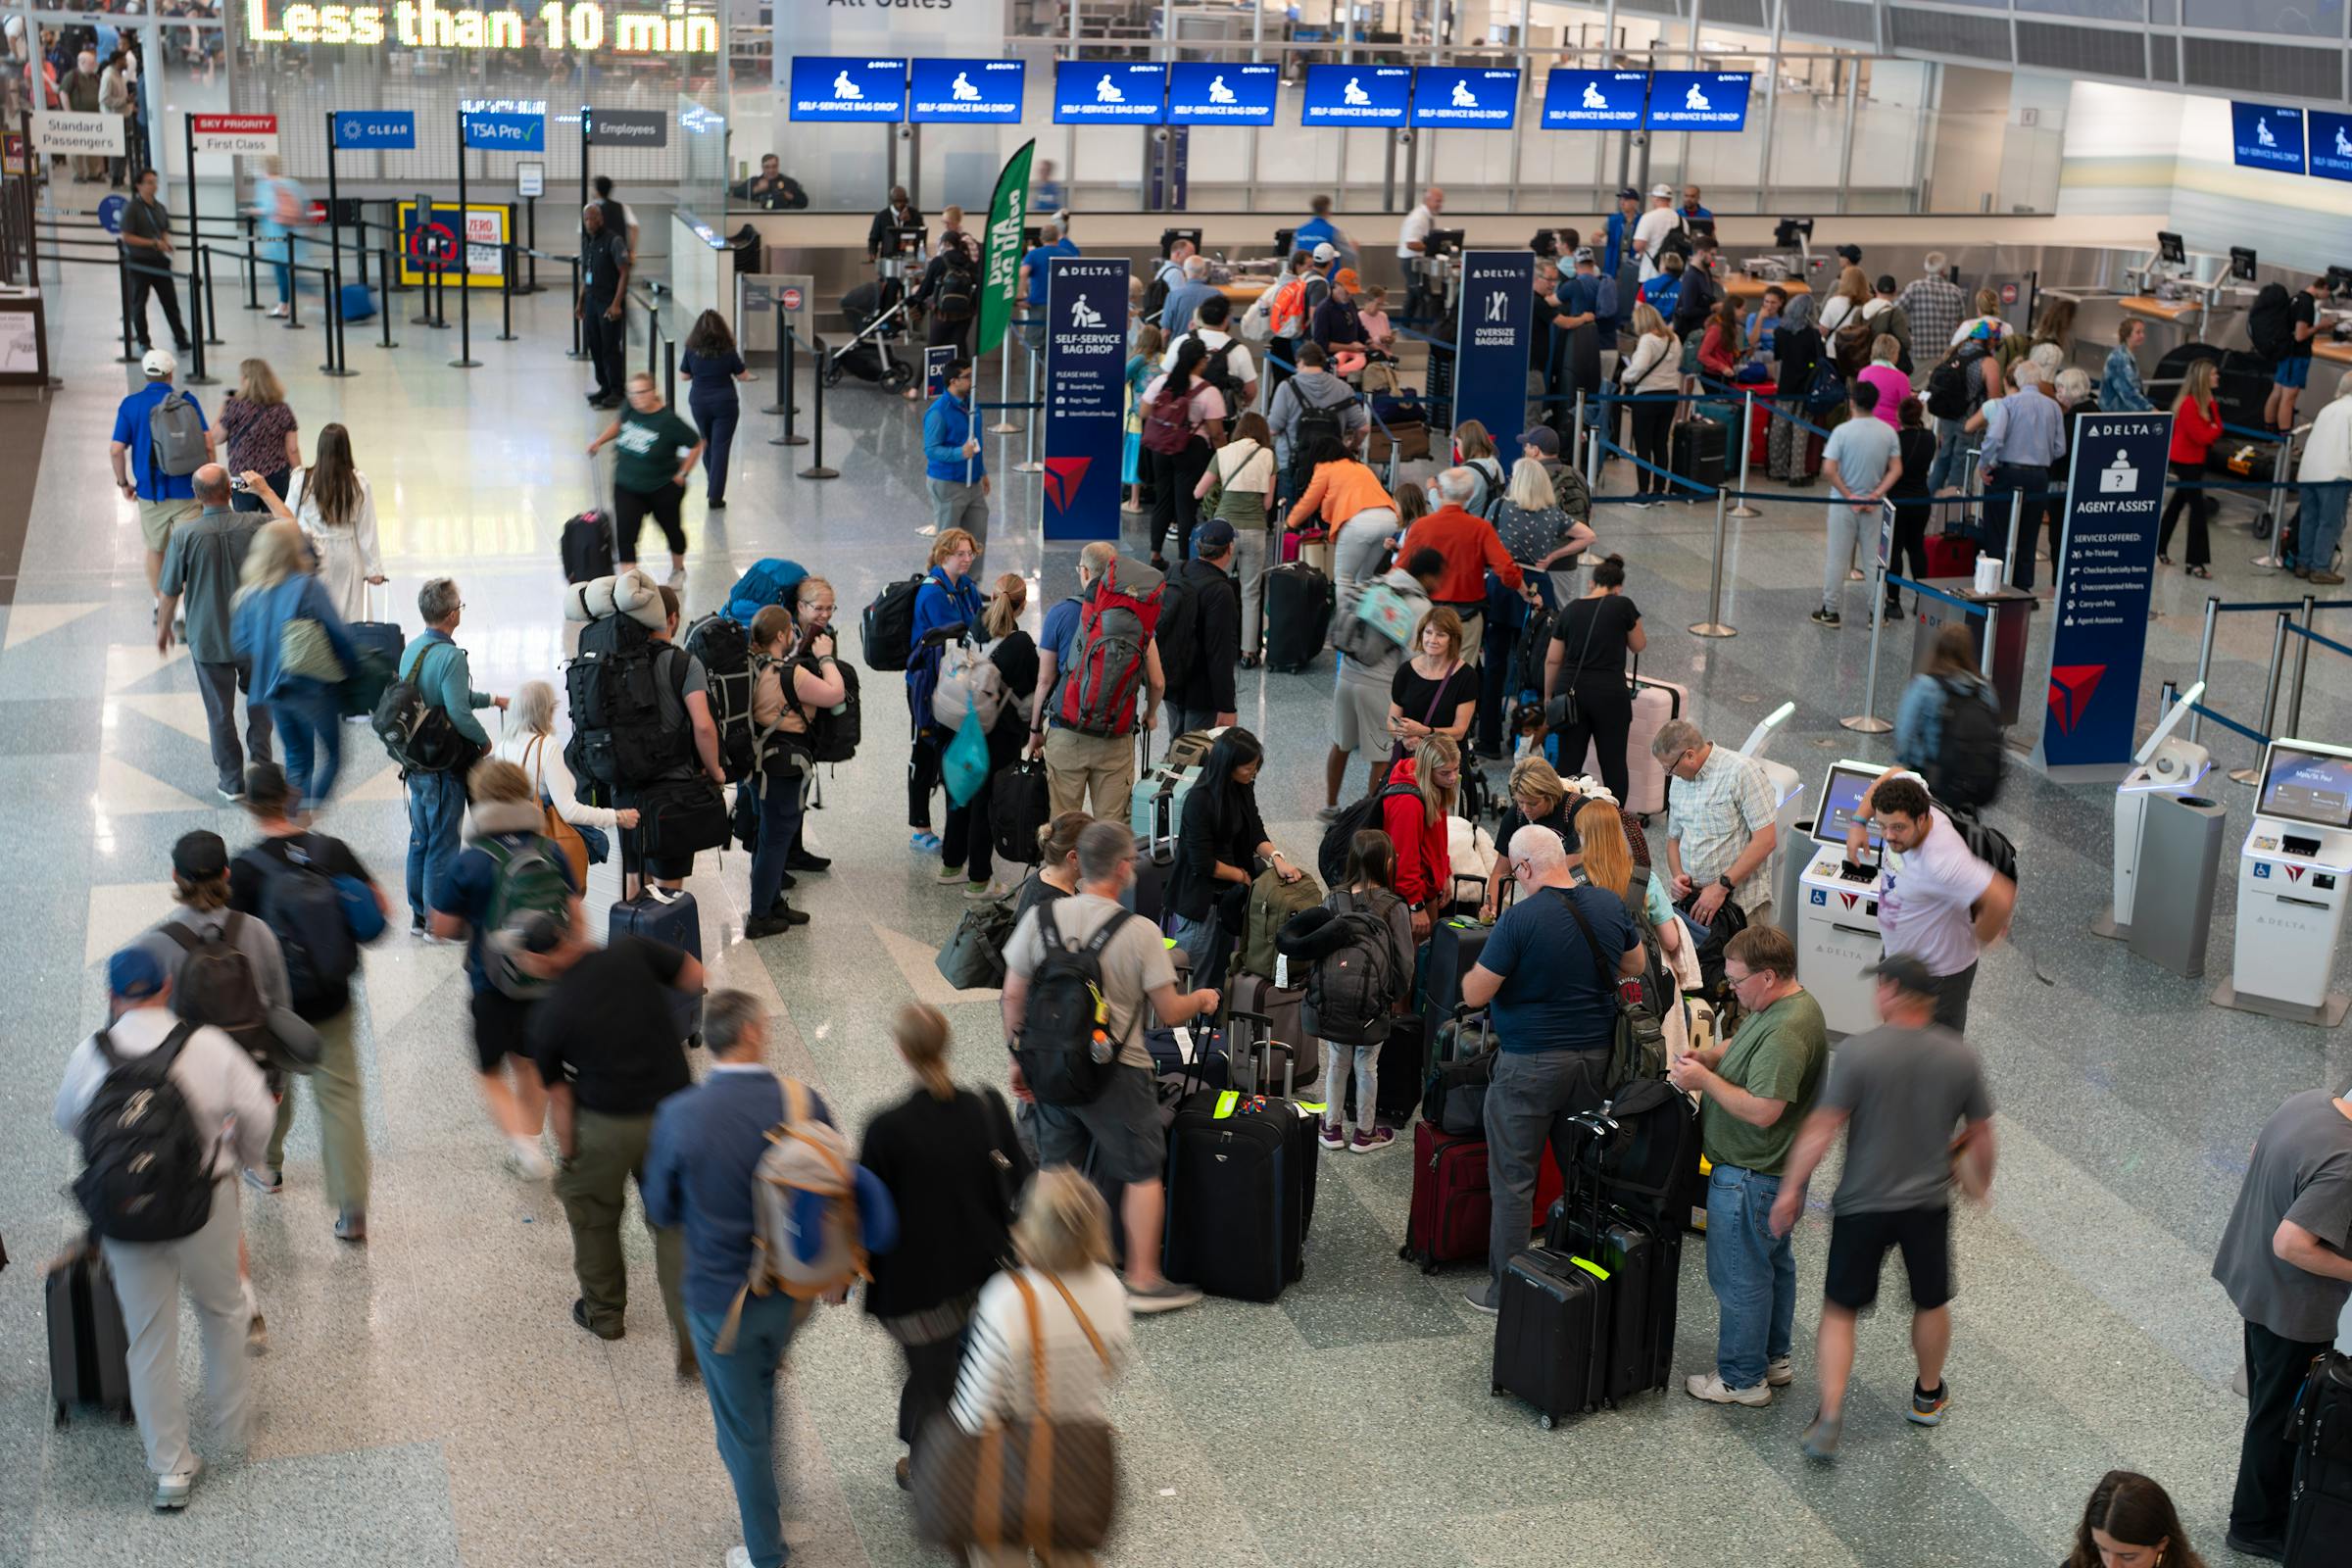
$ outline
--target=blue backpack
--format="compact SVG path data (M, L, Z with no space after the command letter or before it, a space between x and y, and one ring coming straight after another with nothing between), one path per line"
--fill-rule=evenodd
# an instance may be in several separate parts
M768 558L758 562L742 575L730 591L725 614L747 626L760 609L771 605L793 608L800 584L808 576L808 568L795 562L779 558Z

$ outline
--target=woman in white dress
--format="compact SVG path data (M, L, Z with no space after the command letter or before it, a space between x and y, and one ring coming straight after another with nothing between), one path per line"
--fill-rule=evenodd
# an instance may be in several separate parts
M354 466L347 429L337 422L319 430L314 463L293 482L287 503L318 556L320 580L345 621L368 621L367 587L386 583L379 547L371 487Z

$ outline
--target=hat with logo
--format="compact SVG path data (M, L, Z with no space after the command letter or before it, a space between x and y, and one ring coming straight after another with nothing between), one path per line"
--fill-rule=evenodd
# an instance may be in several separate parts
M1311 253L1312 261L1319 265L1328 263L1338 258L1340 253L1335 246L1328 242L1321 242L1315 245Z
M1866 975L1887 981L1903 992L1922 997L1934 997L1937 990L1936 980L1922 959L1908 956L1886 956L1876 964L1865 970Z
M1341 269L1336 274L1333 280L1339 287L1352 292L1361 285L1357 272L1351 269Z
M1573 266L1592 266L1596 264L1595 252L1590 247L1578 247L1571 258Z
M176 357L168 350L158 348L147 351L142 360L143 375L152 380L169 380L175 374L177 367Z
M1649 194L1654 199L1666 199L1671 200L1675 194L1671 188L1664 184L1657 184L1652 187Z
M1629 185L1620 188L1616 195L1620 201L1638 201L1641 195L1637 188Z
M1236 532L1230 520L1216 516L1198 527L1194 537L1194 548L1197 554L1215 554L1232 545L1236 539Z
M1547 425L1537 425L1521 433L1519 440L1522 446L1533 446L1547 456L1557 456L1559 449L1557 432Z
M135 944L113 953L108 963L109 990L114 997L140 1002L153 997L163 989L166 979L165 971L158 957L144 946Z

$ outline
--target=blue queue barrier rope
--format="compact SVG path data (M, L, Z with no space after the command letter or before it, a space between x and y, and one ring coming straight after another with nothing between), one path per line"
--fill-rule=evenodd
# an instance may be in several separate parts
M2290 621L2285 629L2289 632L2348 657L2352 657L2352 647ZM2299 602L2294 608L2301 608Z
M2269 746L2271 738L2201 703L2193 703L2188 705L2192 712L2217 723L2252 741L2258 746Z
M1907 587L1919 594L1953 605L1973 616L1984 616L1990 614L1987 607L1920 581L1889 572L1884 580L1887 587Z
M1659 475L1675 484L1684 486L1694 492L1692 499L1712 498L1720 494L1728 497L1739 493L1705 485L1658 467L1603 437L1595 436L1603 449L1615 453L1640 467ZM1604 497L1593 495L1592 501L1634 501L1647 498L1638 496Z

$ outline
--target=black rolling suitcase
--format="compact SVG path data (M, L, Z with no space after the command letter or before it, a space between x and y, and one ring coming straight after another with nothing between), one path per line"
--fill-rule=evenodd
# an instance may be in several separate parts
M1462 978L1474 967L1494 925L1471 916L1452 916L1435 922L1427 943L1421 1002L1425 1033L1425 1049L1434 1049L1439 1028L1453 1017L1461 1003L1460 986Z
M644 878L636 895L613 903L609 914L608 943L632 935L675 947L701 961L702 948L698 905L693 895L683 889L672 892L656 886ZM692 1048L702 1045L702 996L673 990L669 995L678 1037ZM623 828L620 833L624 881L638 869L632 848L637 833Z
M1589 1265L1548 1248L1534 1248L1515 1253L1503 1273L1494 1344L1491 1392L1516 1396L1538 1407L1542 1427L1549 1431L1561 1418L1590 1408L1599 1400L1593 1383L1596 1339L1600 1326L1599 1284Z
M1314 1118L1286 1098L1201 1090L1181 1102L1168 1132L1167 1202L1162 1266L1167 1277L1233 1299L1271 1301L1303 1273L1303 1241L1312 1215L1317 1145ZM1245 1047L1229 1039L1229 1058Z
M2313 1568L2342 1563L2346 1539L2352 1539L2352 1357L2330 1349L2316 1358L2298 1397L2289 1435L2296 1447L2284 1555L2285 1568Z
M61 1257L43 1278L55 1424L64 1427L74 1405L98 1405L128 1422L132 1417L127 1369L127 1334L110 1271L95 1241L89 1241Z
M1598 1182L1585 1172L1552 1206L1545 1228L1545 1246L1599 1265L1608 1276L1601 1282L1602 1321L1595 1338L1600 1396L1611 1403L1638 1393L1666 1387L1679 1295L1680 1230L1675 1226L1644 1223L1605 1204ZM1602 1126L1581 1117L1576 1119L1592 1136L1607 1136Z
M1262 600L1265 622L1264 658L1267 667L1279 672L1296 672L1309 667L1323 650L1330 630L1335 599L1331 578L1312 564L1295 562L1272 567L1264 574Z
M1727 426L1708 419L1690 419L1674 425L1670 441L1670 469L1677 476L1712 488L1724 486L1727 470ZM1684 487L1676 487L1676 494L1683 499L1693 499L1698 493Z
M341 692L341 711L346 715L371 714L385 688L395 679L406 648L405 634L397 621L358 620L347 623L347 629L360 656L360 667L348 673ZM372 599L372 590L366 590L367 597ZM387 589L386 604L389 610L389 594Z
M1673 1233L1703 1198L1698 1185L1698 1114L1686 1095L1661 1079L1642 1079L1625 1087L1603 1109L1604 1135L1587 1141L1580 1160L1588 1173L1598 1176L1602 1200L1663 1235Z

